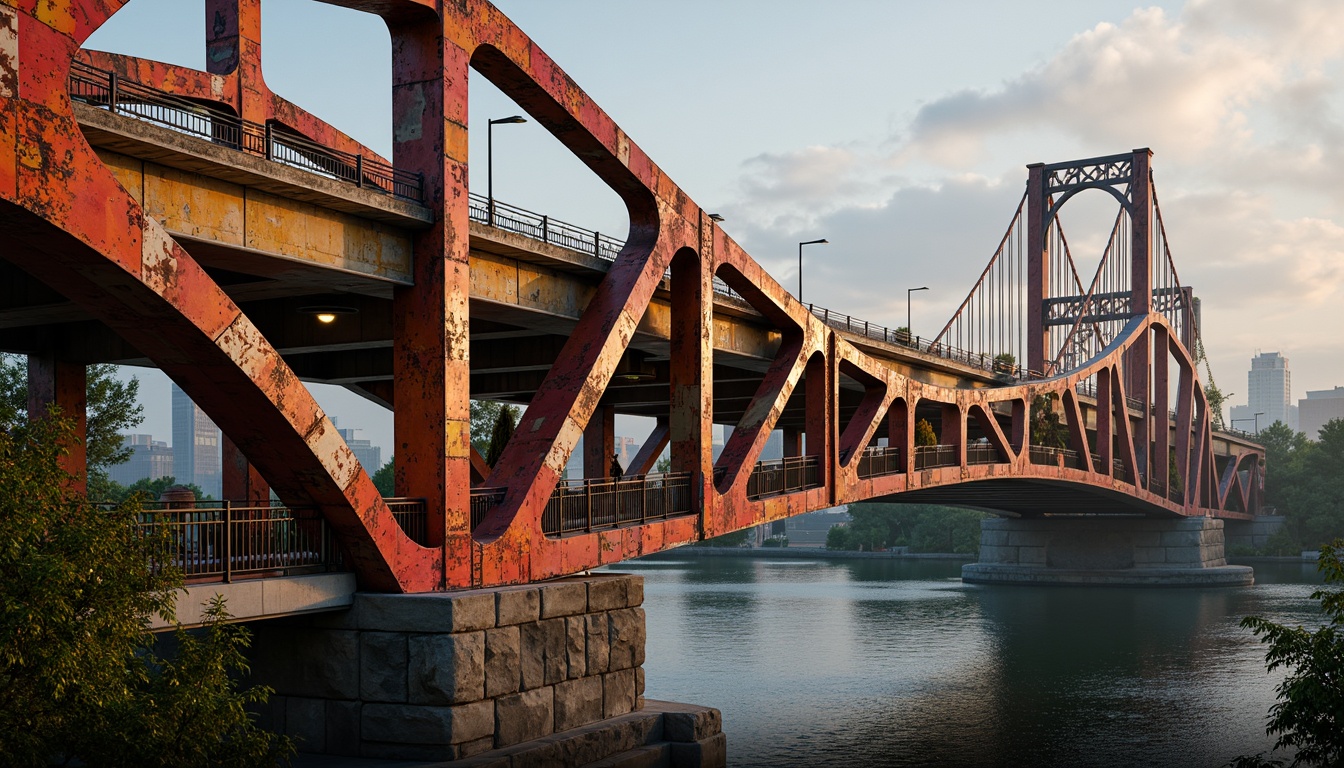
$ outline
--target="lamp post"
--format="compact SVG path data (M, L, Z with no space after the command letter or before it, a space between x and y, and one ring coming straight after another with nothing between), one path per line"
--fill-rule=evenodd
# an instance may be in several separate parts
M493 127L497 124L518 124L528 122L525 118L519 115L488 120L487 135L487 174L488 222L490 226L494 226L495 218L495 202L493 194Z
M928 286L913 288L907 288L907 324L906 329L908 340L912 341L915 337L912 331L911 308L911 297L913 292L920 291L929 290Z
M1254 420L1255 434L1258 435L1259 433L1258 420L1260 416L1264 415L1264 412L1256 412L1254 415Z
M799 264L798 287L798 298L801 303L802 298L803 278L802 265L803 267L803 247L807 245L818 244L828 244L829 241L823 238L799 243L798 258Z

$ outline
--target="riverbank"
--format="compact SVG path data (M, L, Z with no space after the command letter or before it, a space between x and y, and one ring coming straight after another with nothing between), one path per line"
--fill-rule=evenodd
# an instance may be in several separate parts
M707 547L686 546L645 556L638 560L650 561L676 559L687 557L733 557L827 559L845 560L856 559L954 560L964 562L976 562L976 555L941 553L914 553L895 551L864 552L856 551L830 550L822 548L800 547L779 548L771 547Z

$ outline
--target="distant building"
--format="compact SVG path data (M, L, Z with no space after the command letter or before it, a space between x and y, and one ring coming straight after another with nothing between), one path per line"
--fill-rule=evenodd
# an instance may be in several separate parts
M1304 432L1309 439L1315 440L1319 439L1319 430L1328 422L1334 419L1344 419L1344 387L1338 386L1331 390L1307 391L1305 399L1299 400L1300 431Z
M627 472L631 471L630 468L631 461L637 456L642 444L637 442L631 437L617 437L617 444L616 451L619 456L621 465Z
M1276 351L1256 355L1251 361L1251 368L1248 374L1248 405L1232 407L1230 427L1247 431L1255 431L1257 422L1260 430L1280 421L1294 430L1298 430L1298 409L1291 401L1291 374L1289 368L1289 361Z
M220 499L222 492L220 430L177 385L172 384L172 422L173 438L172 443L174 476L179 483L195 483L205 494Z
M174 475L174 459L173 450L166 442L153 440L152 435L146 434L132 434L123 436L125 446L129 447L133 453L127 462L109 467L108 474L110 479L124 486L128 486L145 479L153 480Z
M371 441L361 437L363 431L359 429L342 429L338 428L338 432L367 473L372 474L382 467L381 452L381 447L373 445Z

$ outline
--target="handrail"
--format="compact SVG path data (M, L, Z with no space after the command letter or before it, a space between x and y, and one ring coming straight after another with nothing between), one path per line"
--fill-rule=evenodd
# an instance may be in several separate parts
M274 123L261 124L246 120L216 105L197 102L121 77L116 73L73 61L69 77L69 90L72 100L107 109L113 114L156 123L176 131L312 173L418 203L424 202L423 175L398 169L381 160L324 146Z

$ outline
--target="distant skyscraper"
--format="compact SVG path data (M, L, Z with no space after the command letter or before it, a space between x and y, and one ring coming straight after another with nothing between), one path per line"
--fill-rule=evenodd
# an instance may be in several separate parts
M337 428L339 433L367 473L372 474L382 467L381 452L381 447L373 445L370 440L361 438L362 430L358 429L345 429Z
M1291 404L1291 376L1287 359L1277 352L1266 352L1252 358L1251 369L1248 373L1248 403L1250 414L1261 413L1258 426L1262 429L1276 422L1282 422L1293 429L1297 429L1296 409Z
M1305 399L1299 400L1300 431L1304 432L1309 439L1318 441L1320 428L1330 421L1336 419L1344 419L1344 387L1337 386L1331 390L1307 391Z
M173 476L174 459L173 451L165 442L153 440L152 435L144 434L123 435L125 445L133 451L128 462L108 467L108 474L110 479L123 485L131 485L143 479L155 480L162 477Z
M172 401L173 457L174 477L181 483L195 483L206 494L217 498L221 498L221 464L220 431L216 426L177 385L172 384Z

